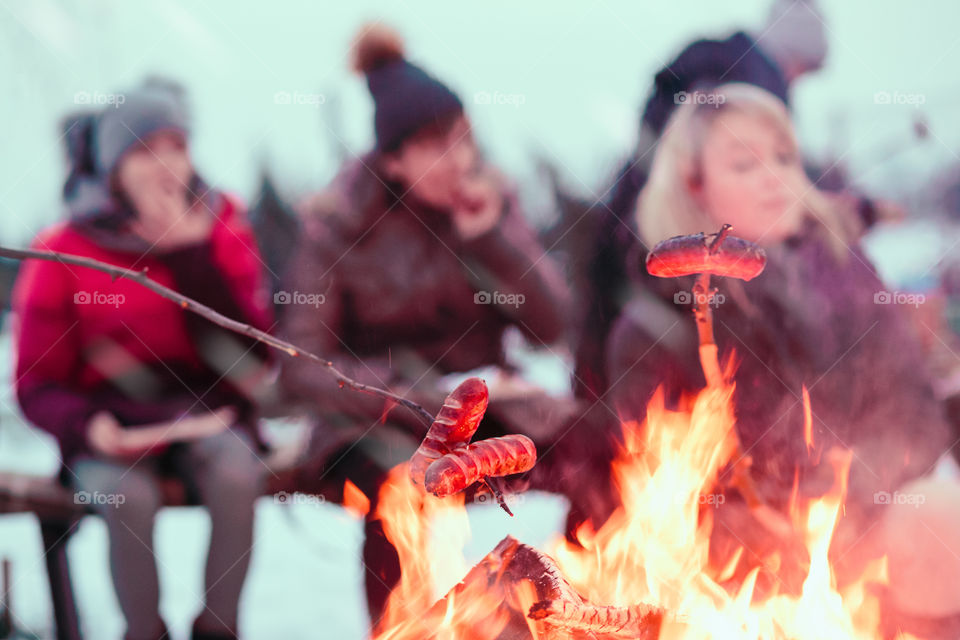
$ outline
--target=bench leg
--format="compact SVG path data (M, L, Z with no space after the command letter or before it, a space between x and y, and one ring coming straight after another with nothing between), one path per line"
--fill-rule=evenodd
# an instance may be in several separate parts
M41 522L41 532L45 553L45 558L56 626L57 640L82 640L77 609L69 571L69 563L67 553L67 544L75 528L77 523L65 523Z

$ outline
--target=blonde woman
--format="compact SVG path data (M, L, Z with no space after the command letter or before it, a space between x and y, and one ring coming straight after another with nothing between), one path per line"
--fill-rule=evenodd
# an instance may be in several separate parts
M811 396L816 447L823 452L835 446L853 450L845 521L852 535L845 541L852 545L881 507L874 496L896 491L904 482L928 473L949 444L949 431L933 391L917 341L901 307L887 303L883 285L856 242L855 217L838 208L806 178L789 116L781 100L754 86L731 84L705 95L699 104L683 104L670 120L653 161L650 177L636 204L636 221L643 244L648 248L670 236L715 231L724 223L733 224L733 234L764 246L768 255L767 271L750 283L715 278L715 335L722 354L735 352L739 365L735 374L737 427L744 451L752 460L750 471L768 505L785 510L797 482L802 496L822 495L833 481L830 464L813 464L803 437L801 390L805 384ZM611 333L606 350L612 400L623 417L641 419L655 387L664 384L669 404L680 402L681 393L704 387L690 305L693 277L664 280L645 275L642 264L636 264L634 293Z

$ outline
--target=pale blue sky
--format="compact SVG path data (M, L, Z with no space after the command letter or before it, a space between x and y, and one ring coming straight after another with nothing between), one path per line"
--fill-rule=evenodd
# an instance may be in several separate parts
M369 145L371 106L363 81L348 71L345 58L349 40L363 20L380 17L394 24L406 37L409 56L456 88L467 103L482 141L496 161L529 185L535 153L551 157L567 174L569 184L586 194L602 191L606 177L634 142L636 115L653 73L693 38L761 26L770 0L711 0L551 2L547 1L460 3L439 0L254 2L166 0L0 0L0 84L5 125L0 129L0 237L6 243L25 243L37 228L57 218L63 167L54 123L74 105L75 95L123 91L151 71L173 75L189 87L195 107L194 158L211 182L253 196L260 159L268 160L285 192L291 196L322 185L337 167L332 127L352 151L361 152ZM960 92L955 71L960 65L960 5L953 1L822 0L832 46L824 71L797 84L794 96L798 130L809 154L819 157L842 153L861 183L885 194L916 193L927 175L958 161L960 130L953 115ZM910 142L914 107L874 104L876 91L922 94L934 136L923 145ZM475 105L473 96L482 91L522 95L523 105ZM324 104L277 105L274 96L281 92L324 95ZM905 151L887 163L875 160L901 146ZM534 212L548 204L542 200L527 203Z

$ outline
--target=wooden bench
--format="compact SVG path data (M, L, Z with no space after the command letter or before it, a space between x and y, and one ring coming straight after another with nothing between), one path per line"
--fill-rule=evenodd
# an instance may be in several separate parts
M75 500L75 493L52 477L15 473L0 473L0 514L33 513L39 522L52 601L57 640L82 640L78 612L70 575L67 544L83 517L96 514L88 505L78 504ZM295 469L284 469L270 475L264 495L275 495L282 492L295 493L303 476ZM184 484L174 478L165 478L161 480L164 507L188 506Z
M13 473L0 473L0 514L33 513L39 522L50 589L58 640L81 640L79 621L69 570L67 551L67 542L82 517L90 513L81 505L75 503L73 493L58 483L55 478Z

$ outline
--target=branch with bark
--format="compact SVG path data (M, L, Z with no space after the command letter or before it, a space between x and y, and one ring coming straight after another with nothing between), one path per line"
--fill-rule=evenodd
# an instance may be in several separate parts
M151 279L146 268L142 270L132 270L85 257L49 251L0 247L0 256L16 260L37 259L93 269L108 274L114 279L123 278L136 282L160 296L176 303L184 309L192 312L224 328L249 337L275 348L292 357L303 357L313 361L324 367L341 387L378 396L409 409L424 418L429 425L435 417L420 405L393 392L356 381L337 369L334 363L252 326L221 314L213 309Z
M254 339L281 351L292 357L306 358L322 366L336 381L340 387L374 395L406 408L424 419L427 426L433 422L435 416L417 403L391 391L356 381L337 369L333 362L252 326L224 315L197 301L151 279L146 268L139 270L128 269L86 257L51 251L0 247L0 257L17 260L36 259L93 269L110 275L114 280L121 278L133 281L166 299L173 301L182 308L198 315L226 329ZM505 501L501 484L493 478L483 480L503 510L512 515Z

